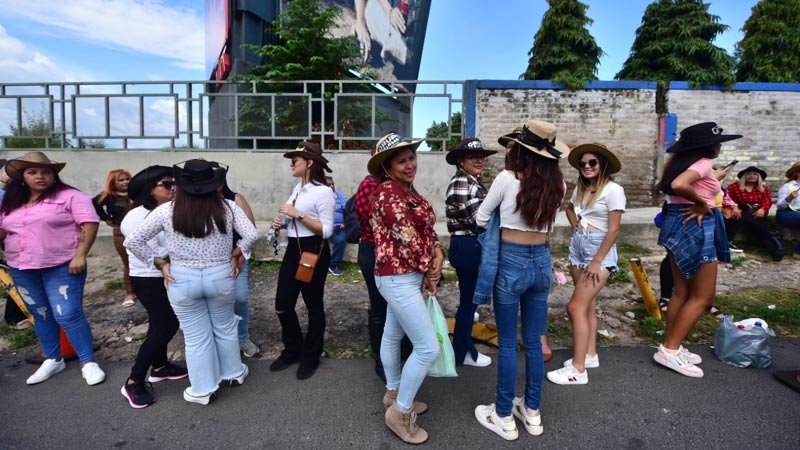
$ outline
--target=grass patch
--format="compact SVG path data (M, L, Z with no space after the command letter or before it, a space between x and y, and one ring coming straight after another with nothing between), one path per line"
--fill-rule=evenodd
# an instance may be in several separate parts
M571 332L571 328L568 321L555 321L551 319L548 322L548 337L554 339L561 340L562 342L566 340L571 340L572 335Z
M617 242L617 248L620 258L624 258L627 259L633 257L639 257L649 255L653 253L652 249L633 243L623 242Z
M744 256L738 256L734 258L732 258L731 263L730 263L732 267L741 267L745 265L748 261L748 258Z
M328 273L327 282L335 281L343 283L355 283L364 281L358 264L353 262L344 262L339 266L342 271L342 275L338 276L334 276L330 273ZM280 271L281 261L256 261L252 260L250 263L250 268L273 271Z
M122 288L124 285L124 280L121 278L116 278L118 279L114 279L106 281L104 285L106 289L113 290Z
M339 349L335 343L328 341L324 346L324 352L326 357L332 359L372 359L372 354L370 346L360 349Z
M632 279L630 271L630 264L626 258L619 258L617 263L618 265L618 270L612 273L609 277L609 282L624 283L630 283Z
M37 342L35 330L33 326L23 330L17 330L10 326L5 324L0 327L0 335L9 342L9 350L13 351L33 345Z
M551 253L553 256L557 256L561 257L570 255L569 254L569 249L570 245L569 243L565 243L557 246L552 246L551 249Z
M665 322L650 316L646 316L636 322L636 329L637 335L651 339L653 341L661 341L663 338L663 334L665 327ZM639 314L647 314L643 307Z

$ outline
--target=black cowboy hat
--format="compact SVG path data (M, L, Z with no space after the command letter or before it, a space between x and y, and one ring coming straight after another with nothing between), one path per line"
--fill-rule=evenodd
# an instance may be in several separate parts
M716 144L741 138L743 135L722 135L723 129L714 122L706 122L687 127L680 132L679 139L674 142L666 151L668 153L678 153L695 149L709 147Z
M166 166L154 165L148 167L137 173L131 178L128 187L128 193L130 198L139 202L139 198L142 194L146 193L151 189L164 177L173 177L173 169Z
M761 177L762 181L766 179L767 178L767 174L765 171L754 166L750 166L738 172L737 177L737 178L741 179L745 173L750 172L757 172Z
M221 186L225 179L224 175L221 170L216 170L219 166L217 163L200 159L194 159L183 162L182 168L177 164L173 166L173 175L178 188L190 194L199 195L207 194L215 191Z
M465 138L453 147L449 149L446 158L446 162L451 165L455 165L458 159L468 154L478 154L484 156L489 156L498 152L494 150L488 150L484 148L482 142L477 138L471 137L473 138Z
M298 156L307 159L313 160L322 165L325 171L332 172L328 165L328 160L322 156L323 150L315 143L308 141L302 141L297 144L297 149L284 153L283 157L289 159Z

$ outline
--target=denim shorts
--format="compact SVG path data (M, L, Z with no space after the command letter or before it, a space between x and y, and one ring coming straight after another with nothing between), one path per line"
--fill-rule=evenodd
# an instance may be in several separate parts
M569 249L569 260L571 265L579 267L583 269L587 267L597 253L607 233L597 230L592 231L578 230L574 231ZM601 264L601 268L606 268L613 272L618 270L617 263L618 257L616 243L614 243L604 258Z
M704 216L700 227L695 219L685 221L685 216L681 216L692 206L683 204L668 204L665 209L664 221L659 234L658 244L663 246L674 255L675 261L680 271L687 280L695 277L701 264L719 262L730 262L730 254L722 214L718 208L712 208L712 215Z

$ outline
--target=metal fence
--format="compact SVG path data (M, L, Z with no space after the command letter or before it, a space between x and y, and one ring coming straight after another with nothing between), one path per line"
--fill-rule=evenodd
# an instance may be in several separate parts
M269 81L265 82L169 81L44 83L0 83L0 146L6 149L29 147L49 148L166 149L266 150L291 147L299 139L312 139L328 150L357 150L370 148L387 130L397 130L407 137L425 138L429 127L438 124L436 137L427 138L432 148L439 149L464 136L465 83L461 81L378 81L342 80L338 81Z

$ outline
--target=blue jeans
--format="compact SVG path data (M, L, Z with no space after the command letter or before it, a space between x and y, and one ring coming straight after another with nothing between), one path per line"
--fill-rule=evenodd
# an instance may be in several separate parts
M794 211L788 208L786 208L777 210L776 216L777 222L780 226L787 228L794 229L800 229L800 212ZM795 253L800 253L800 243L799 241L794 250Z
M249 280L248 270L249 266L249 259L245 261L241 271L235 281L235 295L234 314L240 318L237 326L238 332L238 338L241 343L249 338L249 322L250 316L248 280Z
M550 250L544 245L525 245L501 242L499 261L499 270L494 291L494 309L497 326L499 347L498 359L498 377L496 407L498 415L507 416L511 414L516 382L517 368L517 322L520 310L522 317L522 332L525 351L525 361L526 377L524 399L530 409L539 409L544 366L540 337L547 330L547 301L552 283L552 264Z
M331 255L330 266L339 265L342 263L347 242L346 239L346 231L342 228L337 228L330 237L331 251Z
M209 394L216 391L221 381L239 376L243 371L240 355L240 347L237 335L237 319L234 313L235 285L234 278L230 275L231 267L229 263L202 269L187 268L174 265L170 268L176 281L168 285L168 294L170 303L179 321L184 334L186 359L191 387L194 394L200 396Z
M392 390L399 389L396 407L405 413L410 410L417 393L427 374L429 368L439 355L439 344L421 292L423 274L416 272L407 274L375 277L376 285L388 304L386 319L381 345L381 359L385 372L387 383L386 388ZM401 361L401 342L405 334L413 344L413 350L403 367Z
M459 305L455 315L455 321L453 337L453 346L456 364L461 366L468 352L475 361L478 353L472 339L472 332L475 312L477 305L472 302L477 281L481 257L481 246L476 236L453 235L450 242L449 257L450 262L457 272L460 297Z
M77 275L69 274L69 261L58 266L42 269L21 270L10 268L11 275L18 291L28 309L34 316L36 333L47 359L59 359L62 355L60 345L60 333L59 326L63 327L65 334L78 355L81 363L91 362L94 358L91 328L82 308L84 286L87 275L87 269Z

